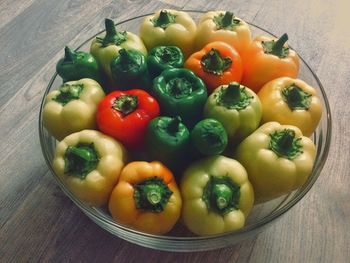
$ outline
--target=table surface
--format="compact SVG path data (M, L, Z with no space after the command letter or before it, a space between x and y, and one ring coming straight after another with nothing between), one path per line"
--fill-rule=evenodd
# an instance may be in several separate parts
M316 0L302 1L259 0L239 1L225 0L211 1L179 0L175 1L165 0L92 1L46 0L0 0L0 138L0 258L2 262L204 262L349 262L350 220L350 176L349 172L350 150L350 111L347 105L350 94L350 29L350 2L346 0L340 1ZM164 8L212 10L218 9L232 10L240 17L264 28L277 35L288 32L291 44L303 57L319 77L325 88L331 107L333 122L332 142L328 159L318 180L305 198L274 224L257 236L232 247L207 252L189 253L163 252L137 246L111 235L88 219L60 190L49 171L41 152L38 133L38 119L40 102L47 84L54 72L56 62L62 55L64 45L75 47L84 39L103 28L103 18L110 17L118 21Z

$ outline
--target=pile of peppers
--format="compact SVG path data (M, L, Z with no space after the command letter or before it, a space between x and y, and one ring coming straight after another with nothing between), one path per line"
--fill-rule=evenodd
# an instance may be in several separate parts
M92 40L90 52L77 51L65 46L64 57L56 64L56 71L62 79L62 85L47 95L43 111L43 123L49 133L58 140L53 163L55 172L70 191L82 201L92 206L106 206L115 221L140 231L160 235L168 233L177 224L184 224L195 236L214 235L242 229L254 205L288 194L303 185L311 173L316 155L316 148L310 137L318 126L322 112L322 106L316 90L298 77L299 69L299 56L287 45L288 35L284 33L279 39L263 36L253 38L248 23L228 11L212 11L202 15L197 24L187 12L164 8L145 18L140 25L138 34L126 31L118 31L113 20L105 19L106 32Z

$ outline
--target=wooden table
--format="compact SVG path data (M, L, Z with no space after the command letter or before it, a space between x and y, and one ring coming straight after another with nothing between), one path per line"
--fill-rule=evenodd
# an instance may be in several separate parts
M292 1L268 0L233 1L229 0L209 1L179 0L175 1L165 0L93 1L45 0L1 0L0 5L0 136L0 254L0 262L180 262L349 262L350 220L350 148L350 112L349 108L350 84L350 2L346 0L330 1L326 0ZM300 52L319 77L326 90L331 107L333 120L333 134L329 157L319 179L304 199L268 229L256 237L229 248L207 252L189 253L162 252L134 245L111 235L88 219L63 193L57 186L44 161L39 144L38 127L39 106L46 86L55 70L55 64L62 55L62 48L67 44L74 47L93 33L102 29L104 17L113 17L117 21L159 9L164 7L182 9L225 9L233 11L242 18L252 22L278 35L288 31L291 45Z

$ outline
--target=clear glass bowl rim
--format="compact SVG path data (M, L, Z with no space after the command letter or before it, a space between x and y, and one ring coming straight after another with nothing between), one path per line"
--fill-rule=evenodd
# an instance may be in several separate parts
M326 161L330 147L332 128L331 113L329 103L324 89L318 77L298 52L299 57L314 77L320 89L325 105L325 110L323 114L326 114L327 122L327 132L325 138L325 142L324 149L321 156L317 156L316 160L320 161L318 166L313 168L311 180L298 190L298 194L284 206L281 208L277 207L274 212L263 218L262 220L245 227L238 231L215 235L207 236L196 236L186 237L158 235L149 234L135 230L111 221L105 218L85 204L80 201L69 191L55 174L43 139L44 135L44 128L41 120L44 103L44 99L49 92L51 87L57 76L56 72L50 80L44 93L40 108L39 117L39 136L41 148L46 162L57 183L65 194L87 215L95 222L101 222L98 224L114 235L115 231L110 231L109 227L122 230L148 238L167 241L187 242L191 243L191 242L207 240L216 240L225 237L235 237L242 236L250 232L258 229L278 218L291 208L302 199L315 183ZM154 14L152 13L136 16L119 22L114 24L118 25L150 15ZM106 30L101 30L101 31L92 36L77 47L76 50L78 50L94 38L104 32ZM245 21L251 26L255 27L264 32L275 37L275 35L268 31L250 22ZM205 13L212 10L205 11L193 10L181 10L190 13ZM128 240L122 236L116 235L122 238ZM107 225L100 224L102 222ZM153 248L155 246L149 246Z

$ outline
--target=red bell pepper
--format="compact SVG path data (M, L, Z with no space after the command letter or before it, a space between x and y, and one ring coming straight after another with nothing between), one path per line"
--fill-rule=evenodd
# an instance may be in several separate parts
M138 149L142 147L144 143L144 138L149 121L158 116L160 112L159 104L153 97L143 90L137 89L125 91L116 91L109 94L99 103L96 118L98 129L102 132L113 137L122 143L126 148L133 149Z

